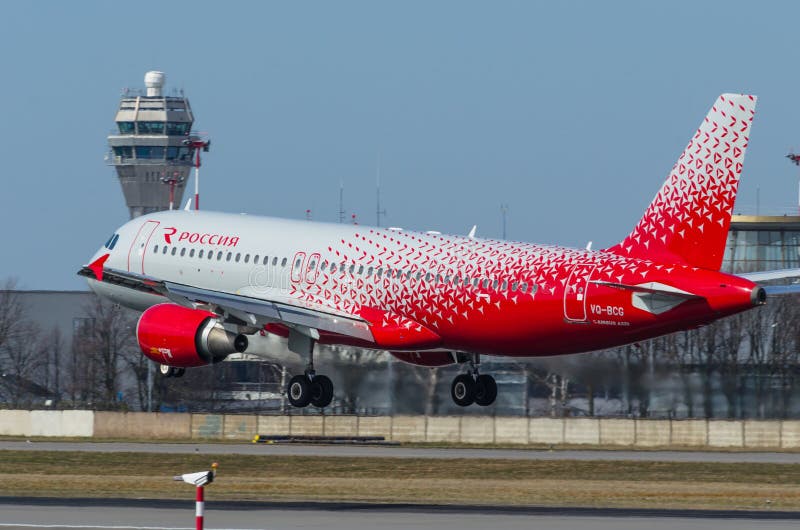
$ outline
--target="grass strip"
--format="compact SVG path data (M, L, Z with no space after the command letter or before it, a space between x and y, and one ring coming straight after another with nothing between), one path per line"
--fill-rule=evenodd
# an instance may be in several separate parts
M755 509L800 510L800 464L661 462L625 461L552 461L475 459L357 458L331 457L68 452L0 451L0 495L21 495L83 497L193 498L192 487L171 481L173 475L207 469L212 460L220 463L218 478L206 493L210 501L214 499L434 503L652 508Z

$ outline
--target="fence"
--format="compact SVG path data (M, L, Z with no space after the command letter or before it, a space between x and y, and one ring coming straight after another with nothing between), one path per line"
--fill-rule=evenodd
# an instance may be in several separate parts
M543 445L614 446L645 448L661 447L800 450L800 420L676 420L492 417L465 416L278 416L120 412L0 410L0 436L80 437L146 440L251 440L255 434L340 436L383 436L388 440L403 442L442 442L476 444L509 444L539 446Z

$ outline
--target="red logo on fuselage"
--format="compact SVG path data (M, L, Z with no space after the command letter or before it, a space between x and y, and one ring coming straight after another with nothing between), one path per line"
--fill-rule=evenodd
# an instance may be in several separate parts
M193 244L198 243L202 245L236 247L239 241L238 236L182 231L178 236L177 243L184 242ZM172 236L178 233L178 229L173 227L164 228L164 237L167 244L172 244Z
M164 237L167 244L172 244L171 237L173 235L177 232L177 228L171 227L170 227L163 229L165 230Z

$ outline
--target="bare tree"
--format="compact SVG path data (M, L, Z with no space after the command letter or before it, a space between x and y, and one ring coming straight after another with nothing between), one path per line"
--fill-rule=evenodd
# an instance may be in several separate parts
M3 375L6 383L8 396L12 406L19 406L23 401L25 397L35 395L41 396L47 393L46 388L41 386L46 365L46 357L44 353L44 342L37 326L30 321L24 320L16 323L13 327L13 332L8 335L2 350L4 364Z

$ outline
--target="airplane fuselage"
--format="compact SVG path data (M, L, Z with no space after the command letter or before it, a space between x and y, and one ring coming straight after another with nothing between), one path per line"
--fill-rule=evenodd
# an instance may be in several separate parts
M352 225L332 224L200 211L172 211L151 214L131 221L119 229L112 249L102 248L95 257L110 254L104 266L189 287L207 289L252 300L284 301L334 315L365 315L371 311L401 326L421 326L426 332L413 335L396 350L449 350L495 355L532 356L565 354L603 349L701 325L759 304L758 288L749 280L680 263L661 263L605 252ZM162 297L90 279L94 290L138 310L166 301ZM319 341L381 347L364 340L323 333Z

